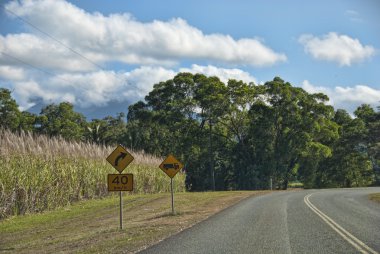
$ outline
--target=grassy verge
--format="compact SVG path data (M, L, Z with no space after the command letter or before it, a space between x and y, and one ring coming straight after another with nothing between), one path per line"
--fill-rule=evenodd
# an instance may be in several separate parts
M369 197L370 200L376 201L380 203L380 193L372 193L374 194L370 194Z
M82 201L68 207L44 213L13 217L0 222L0 253L114 253L120 252L125 253L133 253L186 228L247 197L267 193L264 191L237 191L231 192L181 193L175 193L175 201L176 215L171 215L170 193L124 195L124 230L119 230L119 217L118 197L109 197L99 200Z

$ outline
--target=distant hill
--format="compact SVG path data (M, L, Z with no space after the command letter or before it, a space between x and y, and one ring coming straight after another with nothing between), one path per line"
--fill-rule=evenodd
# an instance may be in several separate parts
M107 104L108 105L95 107L94 106L88 107L84 107L74 106L74 110L77 112L81 113L85 116L88 121L90 121L93 119L102 119L107 116L114 116L123 111L126 115L128 111L128 106L129 106L127 102L121 102L113 101ZM41 101L37 101L35 105L27 110L28 112L36 114L40 114L42 108L48 105L49 104L44 103Z

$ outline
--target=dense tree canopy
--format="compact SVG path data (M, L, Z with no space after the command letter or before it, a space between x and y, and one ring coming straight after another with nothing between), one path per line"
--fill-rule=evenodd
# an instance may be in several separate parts
M335 110L326 103L329 99L325 94L311 94L277 77L263 85L247 84L242 81L230 80L225 84L216 77L208 77L201 74L179 73L172 79L155 84L152 91L143 100L129 106L127 115L120 113L115 117L109 116L87 122L84 116L74 111L73 105L65 102L46 106L38 116L27 112L20 112L16 103L7 89L0 89L0 104L1 126L15 131L20 130L34 131L54 136L59 135L67 139L84 140L101 144L122 144L130 148L161 156L171 153L184 162L187 176L187 186L189 190L267 189L271 181L275 188L287 188L290 181L300 181L308 188L368 186L380 183L380 113L367 105L358 106L354 118L343 109Z
M78 140L82 139L86 122L84 116L79 113L75 112L71 103L63 102L58 105L52 104L47 106L42 109L38 122L39 126L38 129L40 132L48 134L54 136L61 136L68 139Z
M0 88L0 126L4 128L7 128L11 130L15 130L19 128L21 114L18 108L18 106L15 100L11 97L11 93L8 89L2 88Z

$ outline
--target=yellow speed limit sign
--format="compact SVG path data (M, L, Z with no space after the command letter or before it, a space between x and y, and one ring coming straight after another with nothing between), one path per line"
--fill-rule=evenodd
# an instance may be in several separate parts
M108 174L108 191L133 191L133 174Z

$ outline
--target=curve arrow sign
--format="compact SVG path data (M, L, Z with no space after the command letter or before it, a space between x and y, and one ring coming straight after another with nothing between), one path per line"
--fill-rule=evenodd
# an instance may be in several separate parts
M114 165L115 163L115 166L118 166L120 160L123 160L127 155L127 153L125 153L121 152L119 156L116 157L115 161Z

